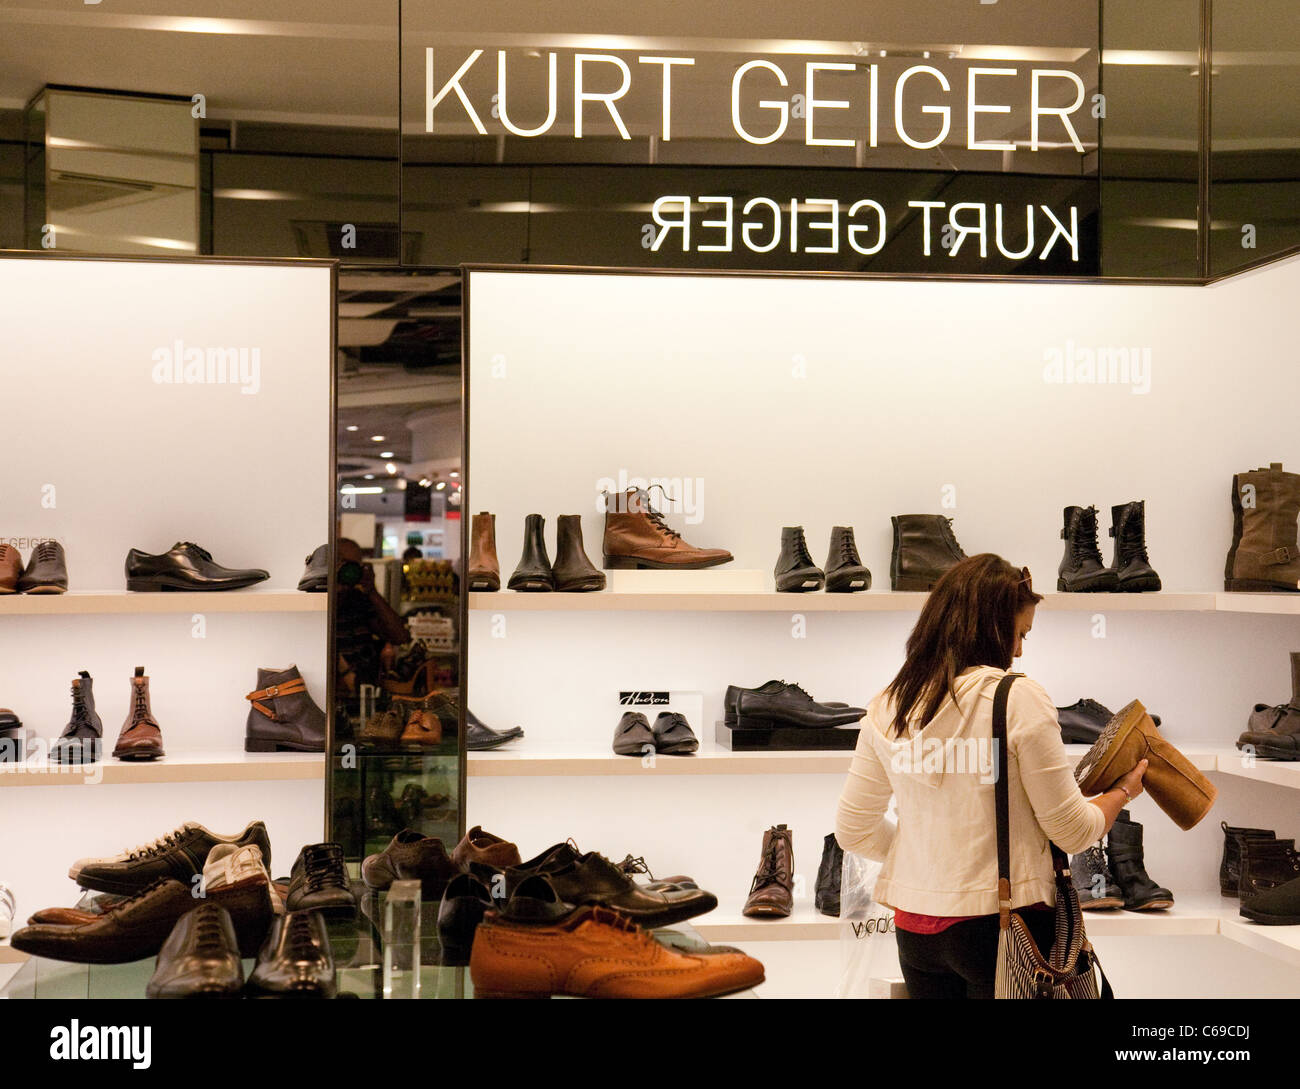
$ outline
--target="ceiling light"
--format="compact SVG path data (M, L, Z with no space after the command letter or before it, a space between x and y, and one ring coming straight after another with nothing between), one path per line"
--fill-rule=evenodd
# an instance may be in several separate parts
M440 480L436 485L436 490L443 491L446 487L446 483Z
M422 487L426 488L430 487L432 482L429 478L425 477L420 479L419 484Z
M457 479L460 475L458 471L453 470L448 475L453 479Z
M390 451L381 452L381 458L389 459L394 457L394 453Z
M358 425L349 425L346 427L346 431L351 432L357 432L359 429Z
M371 480L375 479L375 474L365 474L363 479Z
M389 462L386 466L387 470L390 475L395 475L398 470L397 466L393 463Z
M341 490L344 494L361 495L383 494L384 488L379 486L369 487L358 487L351 485L345 485Z
M381 434L379 435L371 435L371 441L376 442L382 442L386 441L386 436Z

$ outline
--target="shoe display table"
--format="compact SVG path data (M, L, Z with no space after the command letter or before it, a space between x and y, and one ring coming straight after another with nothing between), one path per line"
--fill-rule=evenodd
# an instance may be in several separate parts
M0 989L0 999L142 999L156 963L153 957L123 964L105 965L79 964L34 957L27 959ZM339 998L382 999L384 995L383 946L383 894L365 892L356 924L330 924L330 940L336 962ZM427 999L454 999L475 997L467 965L445 964L437 928L438 903L425 902L421 912L421 966L418 998ZM710 945L688 922L653 932L658 941L684 953ZM752 989L724 996L730 998L758 998ZM251 973L255 960L244 960L245 978Z

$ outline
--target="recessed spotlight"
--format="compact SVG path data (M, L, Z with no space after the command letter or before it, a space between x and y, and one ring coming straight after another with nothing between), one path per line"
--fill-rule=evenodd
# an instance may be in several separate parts
M381 458L389 459L394 457L394 453L390 451L381 452Z
M430 479L426 477L420 479L419 484L421 487L428 488L432 483Z
M381 434L377 435L371 435L371 441L376 442L382 442L386 441L386 436Z
M370 480L375 479L375 474L365 474L363 479Z
M448 475L453 479L458 479L460 475L458 471L453 470Z
M360 429L358 425L348 425L345 430L349 432L356 432Z
M441 491L446 488L446 483L440 480L436 485L436 490Z
M398 471L398 467L394 464L390 462L386 465L387 472L391 475L395 475Z

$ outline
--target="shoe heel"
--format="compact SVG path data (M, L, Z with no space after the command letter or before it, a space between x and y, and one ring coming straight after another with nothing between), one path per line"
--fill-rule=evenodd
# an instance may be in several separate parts
M159 592L165 588L152 580L141 579L128 579L126 587L129 592Z
M1300 587L1293 587L1262 580L1246 579L1230 579L1225 581L1225 591L1230 592L1297 592Z
M603 565L605 569L638 569L638 561L632 557L612 556L604 553L603 560Z
M896 592L910 591L915 592L929 592L932 586L928 579L904 576L900 576L893 581L891 589Z
M259 753L274 752L278 751L278 744L273 740L250 738L246 738L244 748L246 752L255 753Z

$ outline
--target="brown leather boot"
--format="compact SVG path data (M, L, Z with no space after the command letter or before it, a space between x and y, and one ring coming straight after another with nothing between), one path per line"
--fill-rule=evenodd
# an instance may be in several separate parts
M495 541L495 515L487 512L474 514L472 521L471 550L468 571L468 590L478 592L494 592L500 589L500 570Z
M785 917L791 914L793 906L793 862L792 833L784 823L771 828L764 833L762 856L742 913L748 917Z
M1232 501L1234 519L1233 540L1228 553L1225 571L1225 590L1241 592L1300 592L1300 543L1297 539L1297 519L1300 515L1300 474L1283 472L1281 463L1271 463L1270 468L1234 475Z
M113 757L125 760L152 760L165 755L163 747L160 727L151 711L148 679L145 675L144 667L136 667L131 683L132 687L131 703L124 724L113 753Z
M698 569L712 567L731 561L734 557L726 550L696 548L685 541L679 533L669 527L661 514L652 508L647 490L631 488L610 500L607 493L603 553L604 568L609 569Z
M25 571L21 555L17 548L7 544L0 544L0 593L5 595L17 593L18 581Z
M458 709L454 702L441 693L434 693L411 707L404 729L399 740L403 744L426 745L438 745L443 741L445 735L456 736Z
M311 696L298 668L294 665L282 670L258 668L257 689L245 697L251 704L246 723L245 752L295 751L324 752L326 739L326 716Z
M1085 795L1096 795L1110 788L1143 759L1150 761L1143 783L1158 805L1184 830L1192 828L1207 814L1217 795L1217 788L1160 734L1142 704L1135 699L1119 711L1104 728L1100 737L1076 768L1076 780Z

